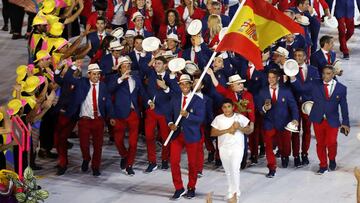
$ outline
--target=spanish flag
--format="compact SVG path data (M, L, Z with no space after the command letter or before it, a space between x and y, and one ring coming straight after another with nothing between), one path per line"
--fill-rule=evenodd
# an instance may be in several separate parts
M293 33L299 33L304 34L304 29L290 18L263 0L246 0L246 1L241 9L234 18L222 40L220 42L215 52L228 51L232 51L241 55L254 64L257 69L263 69L261 55L261 51L268 47L274 42L284 36Z

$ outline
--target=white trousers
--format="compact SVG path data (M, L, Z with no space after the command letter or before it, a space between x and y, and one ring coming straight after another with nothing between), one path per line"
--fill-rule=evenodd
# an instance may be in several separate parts
M241 193L240 188L240 167L243 156L244 150L244 142L242 142L242 143L234 145L229 146L219 147L219 150L220 156L225 173L227 178L228 186L228 190L226 196L227 199L231 198L236 192L236 194L239 198Z

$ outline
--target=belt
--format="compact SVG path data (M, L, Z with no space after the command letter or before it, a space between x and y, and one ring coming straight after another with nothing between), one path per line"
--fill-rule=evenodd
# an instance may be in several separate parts
M89 120L95 120L102 119L102 117L98 117L93 119L93 118L85 116L81 116L83 117L80 117L80 119Z

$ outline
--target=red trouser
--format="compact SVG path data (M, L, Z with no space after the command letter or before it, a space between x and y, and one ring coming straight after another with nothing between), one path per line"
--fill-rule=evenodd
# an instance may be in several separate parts
M137 149L138 131L139 129L139 118L136 112L135 111L131 111L129 115L126 119L116 119L116 123L113 130L114 134L114 136L115 144L122 158L127 158L127 166L132 166L134 163L135 158ZM125 134L127 127L129 131L129 149L126 149L124 142Z
M291 151L291 134L290 132L285 130L283 131L279 131L275 129L271 129L273 130L265 130L264 133L264 138L266 154L266 158L268 163L267 166L270 170L275 170L276 168L276 160L275 156L273 152L273 138L274 136L278 136L277 144L281 153L282 158L283 157L287 157L290 155Z
M304 155L308 155L308 151L310 146L311 136L311 132L310 127L311 129L311 123L308 115L302 113L302 112L300 109L301 122L299 122L302 128L302 133L301 140L302 140L301 147L301 154ZM292 133L292 140L293 156L295 157L299 157L300 145L300 133Z
M338 21L339 43L340 41L340 51L344 53L345 54L349 54L349 51L347 46L347 42L351 37L354 33L354 19L352 18L347 18L344 17L336 19L338 20Z
M171 154L170 158L171 170L173 182L174 185L176 190L182 189L183 188L183 184L181 176L181 170L180 165L181 157L181 153L184 147L185 147L187 153L188 163L188 178L189 180L187 188L195 189L195 187L197 179L197 155L199 144L199 142L191 143L186 143L185 140L184 135L185 134L181 133L171 142L170 149L170 154Z
M330 126L326 119L325 119L320 123L313 123L314 129L315 134L317 142L316 146L317 150L317 154L320 161L320 167L324 167L323 168L328 166L327 161L327 152L328 150L328 154L329 160L335 160L335 159L337 152L337 142L338 128L333 128L335 127Z
M55 127L54 134L54 144L58 154L58 165L61 167L66 167L68 163L67 154L67 140L76 124L76 122L67 117L62 114L64 113L60 113L58 117L57 123Z
M147 149L148 157L148 161L152 163L156 163L156 149L155 128L158 127L158 132L161 137L162 142L164 142L169 134L170 130L168 126L166 121L166 117L163 115L155 114L157 113L153 110L148 109L146 110L145 127L145 133ZM169 156L169 148L167 145L166 147L162 145L162 160L168 160Z
M259 139L262 133L262 125L263 117L257 110L255 117L256 119L254 125L254 131L249 136L249 147L251 154L251 156L257 158L259 153L258 152ZM245 142L244 144L246 144Z
M100 169L102 150L104 131L104 120L101 118L94 119L86 118L80 118L79 122L78 123L78 129L80 141L80 146L83 158L83 160L88 161L92 160L91 159L90 152L89 144L90 146L90 137L92 138L92 142L94 150L93 152L92 163L92 167L93 171L94 169L98 170Z
M204 163L204 149L203 147L205 139L205 133L204 126L201 126L201 139L199 143L197 155L197 172L202 172Z

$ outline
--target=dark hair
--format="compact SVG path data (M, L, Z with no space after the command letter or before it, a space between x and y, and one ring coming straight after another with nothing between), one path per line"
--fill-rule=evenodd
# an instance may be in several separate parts
M333 65L330 65L328 64L324 66L322 70L322 73L325 69L329 69L333 71L334 71L334 69Z
M211 6L218 6L218 4L221 8L221 3L217 1L212 1Z
M93 4L95 8L95 10L97 10L106 11L107 7L107 3L106 1L96 0L98 1L94 1Z
M165 14L165 21L166 25L169 25L168 17L169 13L174 13L175 17L175 26L179 26L180 24L180 19L179 14L176 9L168 9Z
M278 70L273 68L274 69L270 69L268 72L268 76L270 73L277 75L275 76L280 77L280 74Z
M296 0L296 6L301 5L299 4L303 4L308 0Z
M230 103L233 107L234 104L232 100L228 98L226 98L222 101L221 106L223 106L225 104Z
M144 37L141 35L136 35L134 38L134 43L135 41L135 40L139 39L144 40Z
M330 42L333 38L334 37L327 35L325 35L321 37L320 40L320 46L322 49L325 45L325 43L330 43Z
M157 56L155 60L158 60L163 62L163 64L166 64L167 63L167 59L163 56L158 56L158 58Z
M103 21L106 25L106 19L102 16L98 16L100 17L97 17L96 21L102 20L100 21Z
M294 52L294 53L297 52L303 52L303 53L306 57L307 55L304 49L302 48L296 48Z

